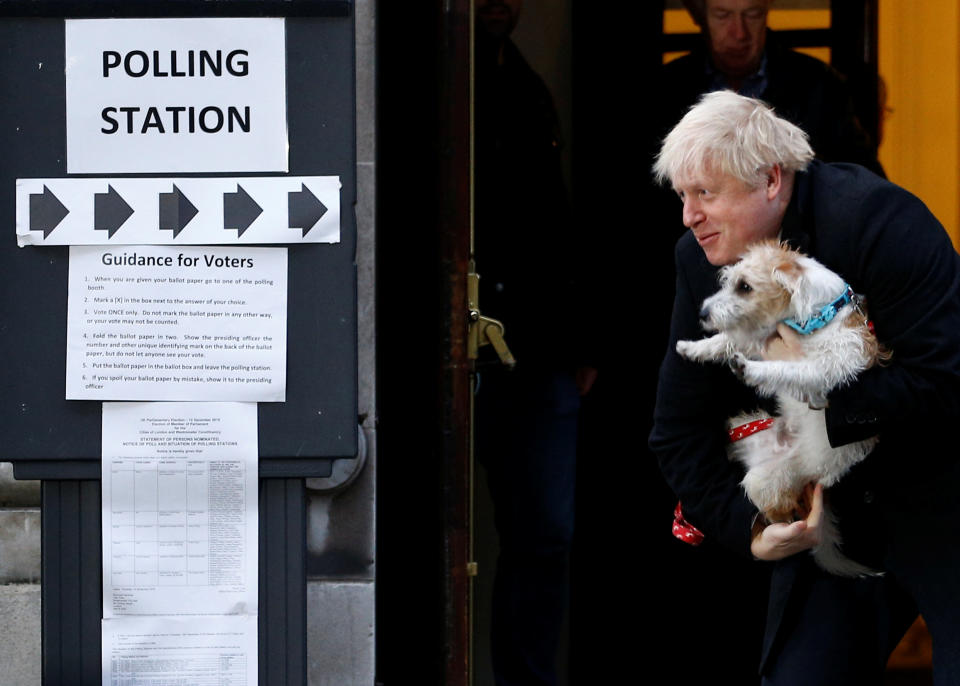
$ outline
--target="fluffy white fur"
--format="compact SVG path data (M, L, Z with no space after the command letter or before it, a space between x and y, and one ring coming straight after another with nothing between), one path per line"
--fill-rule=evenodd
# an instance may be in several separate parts
M862 311L851 304L840 309L833 321L811 335L801 336L804 358L794 361L767 361L760 359L766 342L775 334L777 324L789 317L801 323L818 314L822 306L832 302L844 292L845 281L815 260L776 243L762 243L750 248L740 261L721 270L719 291L704 301L701 313L704 328L717 334L698 341L678 341L677 353L691 360L728 362L743 380L762 395L776 397L780 414L771 428L730 444L729 454L748 469L742 484L750 500L772 521L789 521L805 484L818 482L828 489L874 448L877 438L833 448L829 445L822 408L831 389L848 383L878 360L879 348ZM846 577L877 573L843 556L835 518L828 507L825 512L822 543L812 551L817 562L827 571ZM731 418L728 423L731 428L769 415L759 412Z

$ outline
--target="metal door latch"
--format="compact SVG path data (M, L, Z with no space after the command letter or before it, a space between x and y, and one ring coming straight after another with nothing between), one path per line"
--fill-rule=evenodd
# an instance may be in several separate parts
M479 288L479 275L472 269L467 275L468 314L470 322L468 336L468 358L472 360L478 359L480 347L489 344L493 346L503 364L510 368L516 366L516 361L509 349L504 338L505 327L501 321L485 316L480 313L478 302Z

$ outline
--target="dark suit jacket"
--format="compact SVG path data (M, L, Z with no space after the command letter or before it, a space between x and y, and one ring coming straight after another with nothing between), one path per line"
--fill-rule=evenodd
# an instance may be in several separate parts
M848 554L869 564L881 565L884 552L882 530L875 522L905 509L930 506L931 485L939 482L938 492L955 498L957 483L942 489L942 479L954 479L957 451L942 451L938 446L954 444L951 434L960 419L960 259L940 224L917 198L857 165L815 163L798 175L781 236L843 276L855 291L865 295L878 338L894 352L889 366L869 370L848 387L831 392L826 419L831 444L838 445L880 434L879 447L832 491L831 504L839 514ZM726 459L724 420L737 412L756 408L759 400L722 365L691 363L674 353L676 340L703 337L697 318L702 300L717 290L716 273L688 231L676 246L677 288L667 354L661 368L651 443L666 479L681 500L688 520L721 544L749 556L750 526L756 511L740 489L741 469ZM785 599L771 598L774 614ZM767 624L775 629L779 619L773 616Z

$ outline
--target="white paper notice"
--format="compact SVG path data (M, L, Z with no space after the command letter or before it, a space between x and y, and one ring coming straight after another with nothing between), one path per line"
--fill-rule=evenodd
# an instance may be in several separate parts
M165 18L161 19L86 19L65 21L67 172L100 174L142 172L227 172L288 171L285 69L286 65L284 20L277 18Z
M217 617L190 618L130 617L118 620L102 620L102 686L165 686L184 684L192 686L256 686L258 682L257 616L225 616Z
M164 246L145 246L106 248L74 246L70 248L68 298L66 399L104 400L281 401L285 400L287 317L287 252L285 248L195 248Z
M258 465L257 408L255 403L103 403L102 422L103 618L127 615L257 614L258 599Z

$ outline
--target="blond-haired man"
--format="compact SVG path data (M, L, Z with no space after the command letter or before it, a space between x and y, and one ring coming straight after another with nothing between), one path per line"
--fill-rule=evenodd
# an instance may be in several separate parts
M649 441L667 480L681 501L684 518L707 538L745 556L775 562L761 669L765 683L772 686L880 684L888 655L920 609L933 635L936 685L960 684L960 599L955 580L960 564L960 460L955 451L944 451L960 418L960 259L939 223L916 197L859 166L816 161L803 131L757 100L723 90L703 97L667 135L653 170L678 192L688 230L676 246L677 284L668 350L660 371L654 427ZM829 493L843 525L847 554L885 572L884 577L861 580L840 579L821 572L804 553L818 543L819 490L808 521L763 526L739 485L743 473L726 458L724 419L764 403L722 366L691 363L674 353L676 340L702 337L697 314L704 299L717 290L717 269L733 262L754 241L777 237L818 258L867 298L879 340L895 352L891 364L866 371L852 385L832 391L823 418L831 444L842 445L878 434L879 446ZM771 346L779 355L790 352L788 336Z

